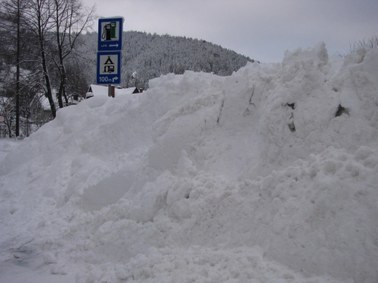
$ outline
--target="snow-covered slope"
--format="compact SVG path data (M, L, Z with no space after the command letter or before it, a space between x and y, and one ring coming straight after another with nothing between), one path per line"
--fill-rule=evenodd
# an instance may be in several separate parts
M150 89L142 94L111 98L94 97L78 105L59 111L57 118L43 127L5 157L0 166L0 224L0 282L43 282L96 282L345 282L378 283L378 50L374 49L338 60L329 60L324 43L310 50L298 50L287 54L281 65L250 64L227 78L209 74L188 72L182 75L168 75L150 81Z

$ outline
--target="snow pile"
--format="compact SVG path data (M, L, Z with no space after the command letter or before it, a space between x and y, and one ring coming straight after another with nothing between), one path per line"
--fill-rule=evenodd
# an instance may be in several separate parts
M378 83L378 49L373 49L361 54L350 55L342 61L329 60L324 43L310 50L298 50L287 54L282 64L263 65L251 64L228 77L219 77L211 74L188 72L182 75L167 75L151 81L149 90L141 94L109 98L95 97L72 107L59 111L57 118L45 126L5 157L0 166L1 231L0 240L0 281L41 282L42 277L49 282L334 282L356 282L373 283L378 281Z

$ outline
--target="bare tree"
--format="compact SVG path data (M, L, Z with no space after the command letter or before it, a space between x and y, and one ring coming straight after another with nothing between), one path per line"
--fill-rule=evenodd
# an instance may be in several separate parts
M16 39L17 37L16 50L16 104L15 110L16 112L16 137L18 137L20 133L20 122L19 124L20 118L20 44L21 38L20 40L21 12L21 5L20 0L16 0L17 8L17 13L16 20L17 32Z
M21 28L22 22L21 20L23 7L21 1L22 0L9 0L7 1L2 1L1 10L1 32L6 40L8 40L8 50L10 57L15 57L16 72L14 80L15 80L15 111L14 111L16 123L15 126L15 135L18 137L20 134L20 70L21 58L20 54L21 50L20 48L21 44Z
M68 99L66 91L67 89L67 75L65 63L66 58L71 54L80 35L92 22L94 17L94 9L87 10L84 8L79 0L53 0L53 18L55 29L57 52L58 59L55 61L58 71L60 79L59 89L57 97L59 106L60 108L64 107L63 98L65 99L65 104L68 105Z
M43 76L45 84L45 95L49 102L53 118L57 117L56 116L56 109L53 97L52 90L52 86L49 74L48 66L47 61L47 41L48 33L52 30L53 26L52 15L52 0L28 0L26 13L27 19L31 32L33 32L37 38L39 47L40 59L40 63Z
M5 131L8 135L9 138L13 137L12 136L12 132L14 116L14 109L9 102L9 98L4 97L0 97L0 111L1 123L6 126L6 131Z
M6 68L7 77L0 76L3 87L2 94L13 97L8 103L7 109L9 109L9 103L14 106L14 110L6 113L13 116L9 119L13 135L20 135L21 123L28 124L26 128L28 133L29 118L35 115L35 111L29 108L38 103L30 103L36 94L43 93L49 102L52 119L56 116L55 98L53 92L53 87L56 86L59 91L57 95L59 106L64 107L63 97L68 104L67 88L72 94L78 91L69 85L67 78L71 79L72 75L68 74L74 61L74 47L78 44L80 35L90 25L93 18L93 9L87 10L82 6L80 0L0 0L0 34L1 38L0 51L0 68ZM31 123L34 123L33 117Z

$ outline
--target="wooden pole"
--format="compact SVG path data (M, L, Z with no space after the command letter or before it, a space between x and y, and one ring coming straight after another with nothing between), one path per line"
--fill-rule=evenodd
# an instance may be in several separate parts
M114 99L115 95L115 86L109 85L108 86L108 97L113 97Z

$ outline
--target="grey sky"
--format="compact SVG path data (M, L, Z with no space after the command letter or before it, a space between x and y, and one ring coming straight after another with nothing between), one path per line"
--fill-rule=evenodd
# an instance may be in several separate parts
M311 47L322 41L326 43L330 55L348 53L351 45L357 41L369 39L374 36L378 36L378 0L232 0L98 0L83 0L87 6L96 5L96 14L101 17L123 16L125 20L124 30L130 30L143 31L151 33L176 35L202 39L236 51L240 53L263 62L277 62L281 61L286 50Z

